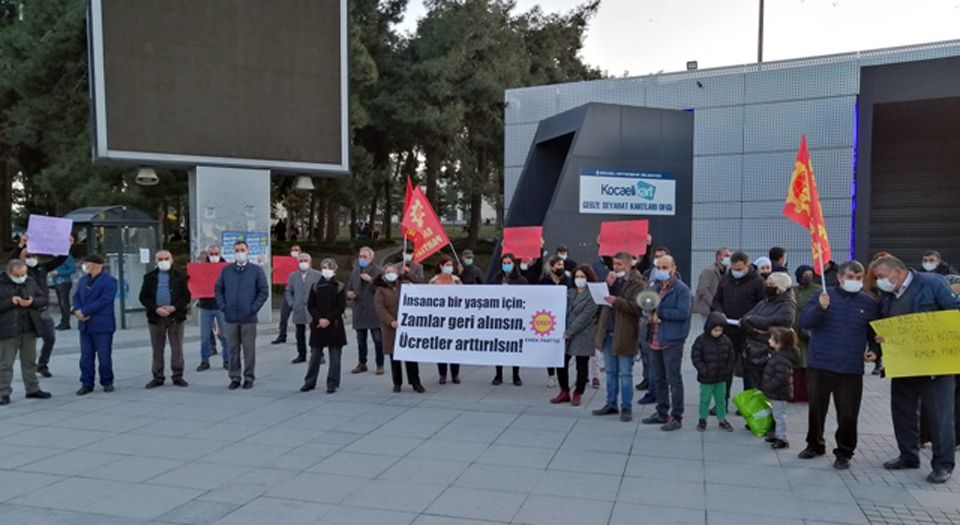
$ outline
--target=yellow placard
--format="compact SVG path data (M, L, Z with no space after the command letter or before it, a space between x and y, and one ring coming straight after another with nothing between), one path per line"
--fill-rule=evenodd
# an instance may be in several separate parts
M960 374L960 311L956 310L903 315L871 322L876 333L884 338L882 346L885 373L887 377L905 377Z

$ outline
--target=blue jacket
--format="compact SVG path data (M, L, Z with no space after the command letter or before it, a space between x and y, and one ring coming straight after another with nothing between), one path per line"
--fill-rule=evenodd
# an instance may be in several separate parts
M657 314L661 322L657 330L658 342L662 345L674 344L685 341L689 335L692 310L692 296L690 288L680 280L678 275L672 289L663 297L657 309ZM659 293L661 286L661 282L657 282L652 285L652 289Z
M73 311L79 311L85 316L91 319L79 322L79 328L80 332L97 333L113 333L116 329L114 310L114 303L117 293L117 280L107 272L102 272L96 278L91 278L89 274L83 275L79 281L73 299Z
M914 277L910 287L916 287L911 308L911 313L919 313L955 309L960 309L960 297L951 288L944 277L935 273L922 273L910 270ZM881 301L880 318L890 317L890 309L895 296L889 293L883 293Z
M57 285L65 283L72 282L72 277L77 269L75 260L72 255L68 255L65 261L55 269L57 275L52 278L53 284Z
M813 293L801 312L799 318L799 328L811 331L807 355L807 367L841 374L864 374L863 356L868 346L875 351L874 334L869 323L879 317L879 303L863 291L852 295L836 287L828 289L830 307L824 311L819 304L819 293Z
M218 306L225 315L225 321L229 323L244 324L257 322L257 314L268 298L269 288L264 272L260 266L248 262L242 272L239 264L231 264L223 268L215 284L215 293Z

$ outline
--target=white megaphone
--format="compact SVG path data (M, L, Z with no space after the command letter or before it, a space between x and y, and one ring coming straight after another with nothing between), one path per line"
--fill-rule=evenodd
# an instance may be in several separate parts
M636 302L641 309L648 314L656 310L660 302L659 294L653 291L644 291L637 295Z

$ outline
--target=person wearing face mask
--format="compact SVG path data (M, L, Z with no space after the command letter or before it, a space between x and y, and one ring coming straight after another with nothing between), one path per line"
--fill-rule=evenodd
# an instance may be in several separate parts
M320 271L312 268L312 258L309 254L301 252L298 256L298 270L289 274L285 291L285 301L291 305L291 319L295 327L297 355L291 363L298 364L306 361L307 345L307 327L310 322L309 314L307 310L307 303L310 291L316 282L322 277ZM322 351L320 355L321 364L323 364L323 356Z
M216 344L218 339L222 350L222 368L229 369L229 348L224 330L225 321L223 313L219 308L215 297L200 298L197 303L200 320L201 354L201 362L197 369L198 373L210 369L209 359L211 355L217 355ZM221 264L221 250L219 244L211 244L198 260L200 263Z
M636 301L636 296L645 289L645 283L641 274L634 268L632 255L622 251L613 258L613 271L608 274L606 281L611 294L603 299L608 304L601 307L594 336L594 347L602 349L605 363L606 381L606 404L591 413L596 416L614 415L619 413L621 422L630 422L632 418L633 372L634 358L639 350L640 323L643 313Z
M37 254L32 253L27 250L27 244L30 237L25 233L21 237L17 247L9 254L8 261L19 259L25 263L28 269L28 275L33 278L44 294L48 294L48 275L66 262L68 256L59 256L41 263ZM47 307L40 310L41 320L41 327L37 335L43 340L37 365L37 372L44 377L51 377L48 366L56 340L56 332L53 319Z
M690 331L692 308L691 292L688 286L677 278L675 261L672 256L664 255L657 260L657 266L653 269L651 290L659 294L660 300L659 306L647 319L649 328L647 334L651 351L650 359L657 400L656 413L642 420L643 424L660 424L663 431L673 431L681 428L684 411L684 391L681 371L683 360L683 348Z
M900 454L883 465L887 470L917 469L921 465L918 452L919 436L919 422L916 408L920 402L929 422L933 454L931 464L932 470L927 479L930 483L941 484L949 480L955 465L955 452L956 438L954 431L955 380L953 375L925 376L895 378L891 380L891 407L894 430ZM940 275L916 272L908 269L901 260L894 257L885 257L874 262L872 269L878 289L882 292L880 319L916 313L960 309L960 298ZM883 337L876 337L877 341L882 351ZM868 355L868 362L877 356Z
M781 247L774 247L769 250L769 258L771 262L771 272L780 272L789 273L787 265L787 257L786 250Z
M857 444L857 426L862 397L865 355L876 355L876 345L870 322L878 318L879 304L863 290L864 266L856 261L848 261L839 266L839 285L823 291L813 286L819 293L810 294L801 310L799 326L809 334L809 349L806 358L809 389L807 446L798 456L802 459L811 459L825 454L824 427L832 395L837 419L836 443L834 467L839 470L848 469Z
M462 283L466 285L479 284L484 284L482 269L476 264L474 252L468 249L463 251L461 255L463 264L458 275Z
M224 313L225 323L224 330L228 341L229 351L229 390L235 390L241 387L241 378L243 379L242 388L247 389L253 388L255 377L257 321L258 313L269 297L269 285L264 272L261 267L249 261L249 247L243 240L236 242L234 247L235 263L223 268L215 284L216 299L219 307ZM241 356L243 365L241 370Z
M547 270L540 279L537 284L544 285L558 285L570 288L572 284L572 277L568 276L566 271L565 260L558 255L554 255L548 262L548 266ZM549 389L556 386L556 382L555 377L556 369L547 367L548 379L547 385Z
M463 283L459 277L455 275L454 268L454 259L448 255L442 255L438 264L436 275L430 280L429 284L450 285L461 285ZM439 378L439 384L446 384L447 378L448 366L452 376L452 383L459 384L460 365L455 363L438 363L437 366Z
M538 258L534 259L526 258L522 258L518 266L519 272L526 280L528 284L538 284L543 276L544 274L544 269L542 259Z
M112 345L116 324L114 312L114 302L117 294L118 284L116 278L104 271L104 259L99 254L89 254L84 259L82 266L83 275L78 282L73 301L73 316L80 321L78 326L81 350L80 357L81 387L76 394L82 396L93 391L95 380L95 370L99 373L101 386L104 392L114 392L114 375L112 365Z
M326 392L331 395L339 388L340 384L342 348L347 342L343 318L347 303L345 286L336 279L337 263L333 258L326 258L321 263L321 277L310 290L307 306L311 319L311 329L310 338L311 356L301 392L307 392L316 388L324 348L328 349L329 365L326 381Z
M415 283L425 283L425 274L423 265L414 261L413 253L409 251L401 254L401 264L399 265L401 277L408 282Z
M708 317L712 310L713 300L717 293L722 278L726 273L731 263L732 252L727 247L722 247L715 252L715 261L702 271L698 279L696 291L694 296L693 313L698 316L693 328L698 334L706 323Z
M752 309L740 318L740 327L747 336L743 359L744 389L760 388L762 380L764 367L769 357L769 332L772 327L792 328L797 314L796 298L791 290L792 280L788 273L778 272L770 275L766 281L765 298Z
M591 298L587 283L596 281L596 277L589 265L582 265L574 270L574 287L568 290L567 304L566 327L563 336L566 344L564 366L556 370L561 391L550 402L554 404L570 402L572 406L580 406L587 382L589 361L595 351L593 340L596 317L598 307ZM575 387L571 398L568 367L571 356L575 359L577 375Z
M171 349L171 375L173 384L180 387L188 387L187 382L183 378L185 364L183 350L184 328L191 296L187 286L187 276L178 269L173 268L173 256L168 250L160 250L155 254L156 268L144 276L139 299L146 312L152 348L152 380L146 384L145 388L150 389L163 385L165 380L164 373L165 369L164 352L168 339Z
M495 276L493 280L490 284L517 285L525 285L530 283L527 280L519 271L517 260L513 255L508 253L500 256L501 270ZM503 380L503 367L497 364L494 378L491 383L496 386L502 384ZM520 375L520 367L512 366L513 382L515 386L522 386L522 381Z
M651 279L651 275L655 268L659 259L665 256L671 255L670 249L664 246L659 246L653 250L652 259L649 250L642 259L635 259L634 263L634 267L639 269L642 262L646 262L647 264L642 272L644 279L649 283Z
M19 355L22 379L27 398L50 399L50 394L41 390L36 371L36 340L41 325L40 312L45 307L48 300L35 280L28 275L27 266L22 260L14 259L7 263L6 273L0 275L0 406L9 404L12 391L13 365Z
M555 256L558 257L564 264L564 270L565 274L571 281L572 286L573 272L579 265L569 257L569 251L566 245L561 244L556 247Z
M798 335L798 343L799 359L798 363L794 368L794 376L793 380L794 386L794 394L793 401L797 403L808 401L806 367L809 338L809 330L802 329L799 324L800 315L798 315L794 323L793 329ZM795 271L796 281L793 291L799 310L808 303L812 296L821 291L820 282L817 278L812 267L807 265L799 265Z
M418 393L425 393L419 374L419 366L418 362L408 361L403 362L393 358L393 353L398 324L398 313L400 298L401 282L411 282L405 278L401 277L397 266L389 264L384 266L384 270L380 277L375 281L375 306L378 316L383 336L384 352L390 359L394 393L399 393L402 389L404 368L406 369L408 384ZM453 260L449 264L449 270L442 273L454 279L458 279L453 273Z
M945 276L955 274L957 273L954 267L950 264L943 260L942 256L939 251L930 250L923 253L920 270L927 273L933 273Z
M288 294L286 288L282 296L280 318L278 328L278 336L270 343L276 345L286 343L290 316L292 312L292 304L288 302ZM290 250L290 257L299 261L299 257L301 253L301 249L299 245L293 244Z
M739 250L731 256L731 265L728 271L721 279L717 294L715 295L712 310L723 313L730 320L739 320L765 298L765 282L751 265L749 255ZM746 343L746 334L739 326L728 324L725 328L725 334L734 344L737 360L735 368L743 378L745 390L755 385L747 385L749 378L743 374L743 355ZM726 398L729 400L733 379L732 375L727 381L727 391Z
M54 328L57 330L70 330L70 294L73 284L73 275L77 270L76 260L72 253L69 253L61 264L48 273L52 279L52 284L55 290L58 304L61 316L60 323ZM71 232L70 237L71 252L74 252L73 248L76 241L76 235Z
M359 251L359 255L356 265L351 272L346 287L347 298L353 301L352 312L353 327L356 331L358 350L358 364L350 373L355 374L368 372L367 361L368 352L367 339L368 332L373 341L375 353L376 375L384 375L384 359L382 343L382 336L377 315L374 306L374 298L375 292L374 281L382 272L381 267L374 262L374 251L368 247L362 247Z
M759 257L754 263L755 268L762 279L766 280L773 272L773 267L772 263L770 259L766 257Z

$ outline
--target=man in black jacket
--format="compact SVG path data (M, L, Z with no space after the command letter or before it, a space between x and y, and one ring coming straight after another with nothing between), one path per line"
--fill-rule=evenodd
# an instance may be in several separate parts
M40 390L36 372L36 339L41 326L40 312L46 307L48 300L36 281L28 275L27 265L21 260L15 259L7 263L7 271L0 276L0 405L10 404L11 385L13 376L12 366L19 353L21 365L21 372L27 398L47 399L52 396L48 393Z
M60 266L67 260L67 256L61 256L55 257L41 264L36 255L27 251L28 235L24 234L20 239L17 247L8 255L8 262L18 258L24 262L28 269L28 274L36 283L44 297L47 297L48 290L47 279L47 274ZM37 365L37 372L44 377L51 377L48 366L56 340L54 321L45 307L40 310L40 325L37 334L42 340L42 345L39 359Z
M460 269L459 276L462 283L466 285L471 284L484 284L484 280L482 275L482 271L475 263L474 252L468 249L461 253L463 265Z
M763 279L752 266L749 255L739 250L731 256L731 265L729 270L721 279L719 287L714 299L712 310L724 313L728 320L738 320L764 299L766 286ZM742 368L742 357L743 349L746 343L746 334L737 326L727 325L725 333L733 343L737 354L737 358ZM727 380L727 399L729 399L733 376Z
M170 342L172 379L173 384L180 387L189 386L183 378L184 366L183 344L184 325L191 296L187 286L187 276L182 272L172 268L173 260L172 254L166 250L159 250L156 255L156 268L145 275L139 299L146 310L152 347L152 370L153 378L144 388L151 389L164 384L164 351L168 337Z

